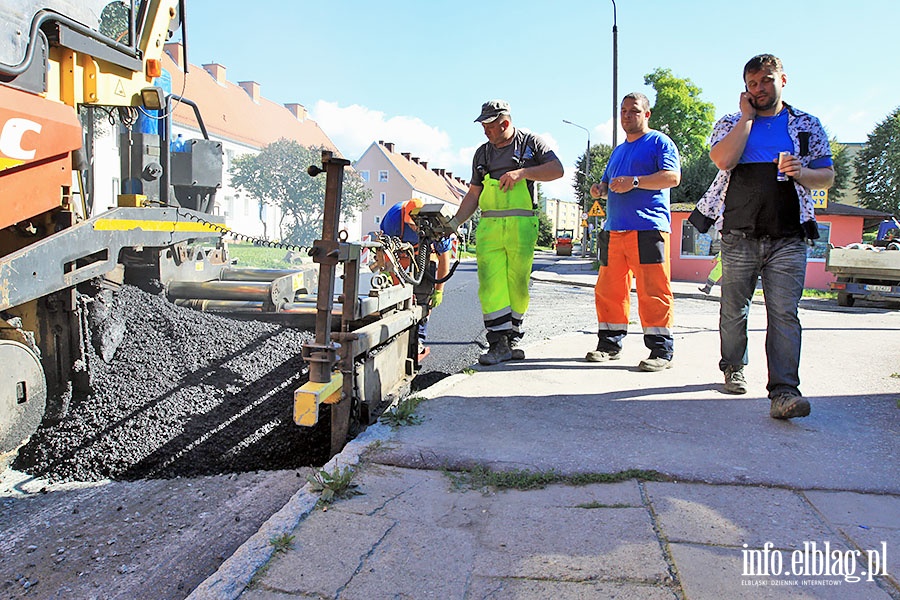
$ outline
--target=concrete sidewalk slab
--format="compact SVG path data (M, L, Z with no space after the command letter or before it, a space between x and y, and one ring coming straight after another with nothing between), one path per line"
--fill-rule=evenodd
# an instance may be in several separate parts
M770 485L801 489L831 489L900 494L900 414L895 403L900 396L900 379L891 376L898 367L893 358L900 355L900 336L884 331L877 335L879 354L866 356L866 367L836 372L833 347L848 349L848 357L860 356L856 315L845 315L839 326L827 312L804 311L803 318L810 328L804 343L800 377L814 407L811 417L789 421L771 420L765 391L764 310L751 315L751 364L746 368L751 392L742 397L721 393L721 374L717 371L718 335L713 326L714 317L695 317L696 325L676 328L675 367L659 373L641 373L635 366L646 355L639 335L629 336L620 361L587 364L582 358L593 342L592 336L570 334L527 348L528 359L479 370L475 375L457 380L450 391L420 406L423 424L398 430L391 443L378 450L372 460L401 467L465 469L479 463L495 469L557 470L562 473L623 471L630 469L657 470L679 480Z

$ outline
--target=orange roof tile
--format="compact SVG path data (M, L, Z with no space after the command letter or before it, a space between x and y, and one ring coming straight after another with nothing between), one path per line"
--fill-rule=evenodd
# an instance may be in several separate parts
M461 198L452 182L456 180L449 180L446 175L442 176L427 166L427 160L423 166L423 161L406 153L398 153L390 151L379 141L379 147L391 163L414 189L458 206Z

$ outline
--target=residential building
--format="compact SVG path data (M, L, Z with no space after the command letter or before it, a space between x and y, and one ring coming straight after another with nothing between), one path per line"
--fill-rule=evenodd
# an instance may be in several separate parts
M383 214L395 203L413 198L420 198L426 203L439 203L450 206L455 211L468 188L468 183L442 168L429 167L428 162L407 152L396 152L394 143L382 141L372 143L355 163L355 168L373 194L369 206L361 213L360 222L364 233L378 230Z
M563 229L568 229L573 230L575 239L580 239L581 235L581 229L582 211L580 206L577 202L555 199L548 199L544 198L542 208L549 218L552 225L553 232Z

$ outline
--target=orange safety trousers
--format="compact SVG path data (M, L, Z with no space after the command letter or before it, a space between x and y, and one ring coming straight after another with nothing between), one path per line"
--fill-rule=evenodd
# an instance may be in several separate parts
M630 312L630 292L632 285L632 276L636 278L639 315L644 334L670 337L674 319L670 274L670 235L666 232L613 231L601 233L610 236L604 257L604 247L600 249L600 266L595 289L595 303L600 330L627 331Z

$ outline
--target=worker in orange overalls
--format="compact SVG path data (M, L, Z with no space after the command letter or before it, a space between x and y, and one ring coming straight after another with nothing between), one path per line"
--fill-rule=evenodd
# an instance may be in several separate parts
M613 150L600 183L592 186L590 192L593 198L607 198L607 220L598 240L599 270L595 291L595 302L598 318L598 342L596 350L587 353L586 361L601 362L619 359L630 316L630 293L633 275L637 278L638 307L645 343L651 354L637 365L641 371L661 371L671 367L674 350L672 333L673 317L673 299L670 277L670 242L671 220L668 189L681 183L680 159L677 148L667 135L649 128L650 106L646 96L636 92L625 96L621 104L621 121L627 140Z

